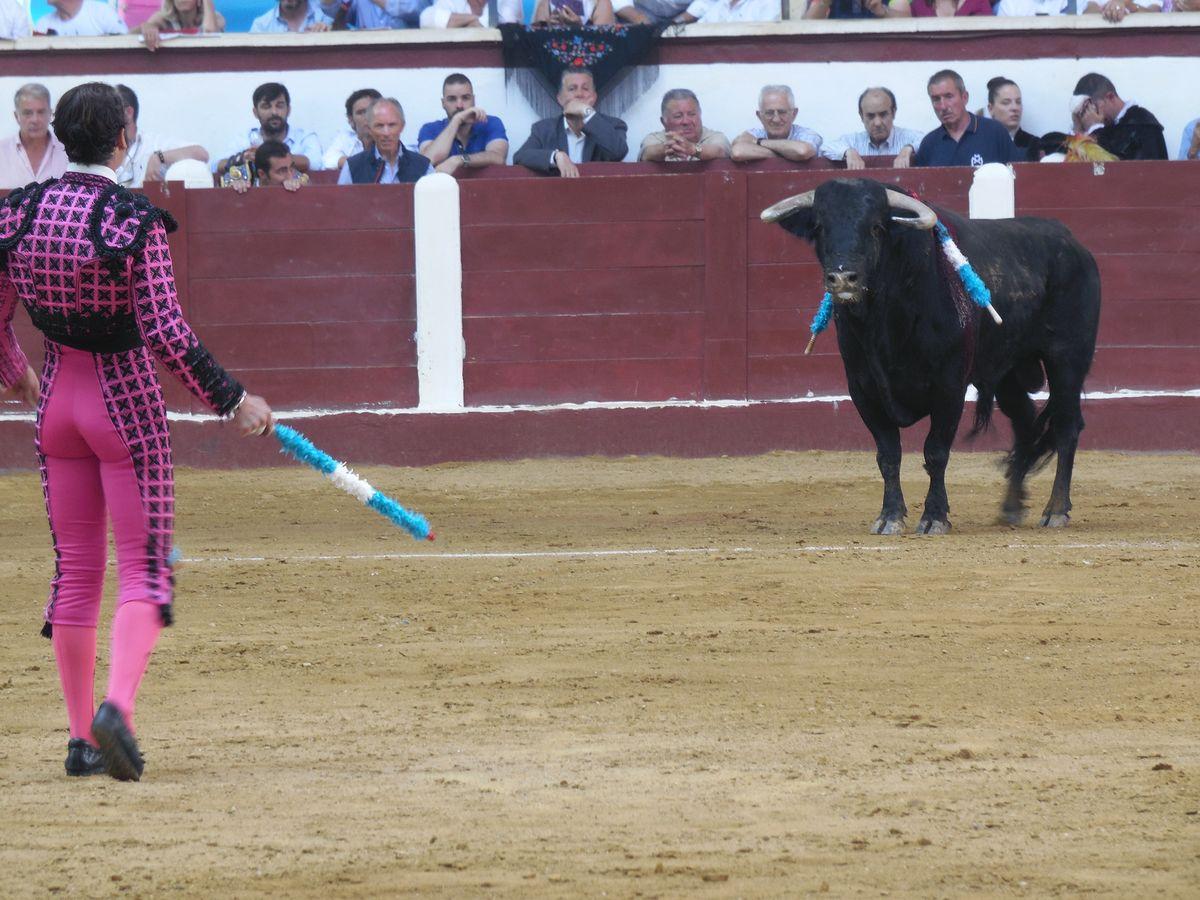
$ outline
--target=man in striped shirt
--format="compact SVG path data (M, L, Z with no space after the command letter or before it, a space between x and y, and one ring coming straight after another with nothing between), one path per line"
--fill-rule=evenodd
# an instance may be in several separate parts
M897 106L894 94L887 87L872 87L861 93L858 104L859 114L866 130L840 136L821 149L821 156L834 161L845 161L847 169L857 170L865 168L864 156L894 156L893 167L904 168L911 166L913 156L923 137L922 132L895 126L894 120Z

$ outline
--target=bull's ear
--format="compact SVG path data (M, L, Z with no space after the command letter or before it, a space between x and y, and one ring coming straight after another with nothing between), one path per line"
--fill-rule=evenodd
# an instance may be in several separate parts
M812 240L812 210L815 192L810 191L784 199L762 211L761 218L764 222L776 222L792 233L807 240Z
M815 235L813 229L814 220L811 208L803 208L776 220L776 223L791 233L805 240L810 241L814 240Z

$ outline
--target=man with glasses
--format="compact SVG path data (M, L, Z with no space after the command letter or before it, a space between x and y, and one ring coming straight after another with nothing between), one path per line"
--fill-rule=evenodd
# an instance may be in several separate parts
M804 162L816 156L822 146L822 138L816 132L795 123L797 112L792 89L785 85L767 85L760 90L757 116L760 124L737 136L732 145L731 159L741 162L775 158L781 158L796 162Z

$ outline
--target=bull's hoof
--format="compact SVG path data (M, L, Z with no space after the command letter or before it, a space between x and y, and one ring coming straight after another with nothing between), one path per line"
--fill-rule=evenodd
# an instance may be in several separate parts
M999 518L1000 524L1016 527L1021 525L1024 521L1028 512L1025 507L1012 508L1004 507L1001 511Z
M1068 526L1070 521L1070 515L1065 514L1045 514L1041 520L1040 525L1047 528L1063 528Z
M916 534L939 535L949 534L951 528L951 523L946 519L923 519L919 521L915 531Z
M905 522L904 518L894 519L887 519L881 515L873 524L869 532L874 535L894 535L904 533L905 527Z

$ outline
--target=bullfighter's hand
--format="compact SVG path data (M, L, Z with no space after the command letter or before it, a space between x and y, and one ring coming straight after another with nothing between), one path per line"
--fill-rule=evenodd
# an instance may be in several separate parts
M255 436L270 433L273 428L273 417L271 409L262 396L252 395L247 393L234 414L233 420L244 436Z
M4 391L0 395L10 399L20 400L32 408L36 408L40 397L40 384L37 376L32 367L27 366L26 370L18 380L8 389Z

